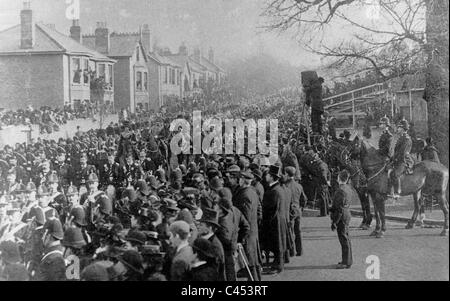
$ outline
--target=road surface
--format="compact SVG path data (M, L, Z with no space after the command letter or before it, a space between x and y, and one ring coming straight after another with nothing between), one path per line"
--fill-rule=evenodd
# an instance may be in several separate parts
M341 252L336 232L330 231L330 221L328 217L307 217L302 219L303 233L304 256L291 258L291 262L285 265L285 271L277 275L264 275L262 280L273 281L353 281L366 280L366 269L370 266L366 262L366 258L371 255L378 256L380 263L380 280L384 281L425 280L449 280L449 244L448 237L439 236L441 229L428 229L416 228L409 230L404 229L405 224L388 222L388 230L384 238L377 239L369 236L371 231L359 230L355 228L361 223L361 218L352 218L351 227L351 234L354 264L351 269L337 270L333 267L341 260Z

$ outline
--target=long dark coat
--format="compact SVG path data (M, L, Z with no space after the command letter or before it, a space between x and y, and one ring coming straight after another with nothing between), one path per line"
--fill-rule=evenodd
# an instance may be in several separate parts
M239 187L235 192L233 196L233 205L240 210L250 225L250 229L248 237L245 245L244 246L248 260L249 266L257 266L262 262L261 255L259 247L258 228L258 209L261 205L260 201L255 189L251 186L249 187Z
M274 251L278 250L282 255L284 253L287 247L287 241L286 232L287 234L286 208L284 202L285 193L284 190L279 183L276 183L265 192L263 202L263 221L262 223L264 236L263 237L263 249L267 251Z

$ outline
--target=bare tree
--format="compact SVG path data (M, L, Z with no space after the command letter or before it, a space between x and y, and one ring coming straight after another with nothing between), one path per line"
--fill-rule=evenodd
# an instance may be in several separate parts
M444 164L448 165L448 48L448 0L267 0L263 15L268 19L266 29L279 32L294 32L304 47L311 52L322 55L329 64L330 68L339 69L343 72L354 73L359 71L372 70L383 79L394 76L400 76L417 72L426 72L426 83L425 98L428 102L429 135L435 139ZM338 26L352 29L340 38L335 35L331 40L326 34ZM384 22L371 22L356 12L367 11L378 16Z

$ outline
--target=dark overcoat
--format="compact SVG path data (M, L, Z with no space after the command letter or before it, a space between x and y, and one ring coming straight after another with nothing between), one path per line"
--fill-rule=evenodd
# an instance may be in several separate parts
M241 211L245 218L248 222L250 226L249 234L246 242L244 246L247 254L249 266L255 266L259 265L262 261L260 255L258 232L258 209L261 205L260 201L255 189L251 186L247 187L239 187L233 195L233 205Z
M279 183L276 183L267 189L264 195L263 204L263 221L262 223L264 236L263 237L263 249L267 251L277 251L283 254L286 249L286 243L287 239L286 234L287 233L286 208L284 202L285 193L284 190Z

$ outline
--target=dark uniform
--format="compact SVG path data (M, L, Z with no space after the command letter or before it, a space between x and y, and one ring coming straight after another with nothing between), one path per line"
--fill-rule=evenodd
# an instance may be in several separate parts
M92 165L87 165L83 167L82 166L78 166L75 171L74 174L73 180L73 184L78 187L81 185L85 185L87 184L87 180L90 174L92 173L96 173L96 170L94 166Z
M351 218L351 214L349 209L351 204L352 195L356 195L352 191L352 187L347 184L342 184L344 185L340 185L333 198L333 204L331 210L331 218L332 222L336 227L339 240L342 250L342 264L349 267L353 264L351 243L349 233L349 226Z
M138 162L134 162L131 164L127 164L129 163L125 162L120 169L121 175L120 177L122 181L124 186L127 186L127 182L130 177L133 181L133 185L138 180L142 178L144 174L142 169Z
M103 186L112 185L116 187L118 187L120 182L120 167L118 163L116 162L111 163L107 162L106 163L99 166L99 173L100 185Z
M380 137L378 146L380 155L391 158L393 154L392 155L392 150L393 136L388 130L384 130L382 133L382 135Z
M42 281L66 281L66 269L65 262L63 256L63 248L60 244L46 249L45 253L41 260L38 273L36 276L37 280Z
M394 154L393 159L394 170L392 173L392 183L394 187L394 191L400 195L400 177L407 169L412 167L414 162L410 154L412 146L412 141L409 135L405 132L400 137L395 146Z

